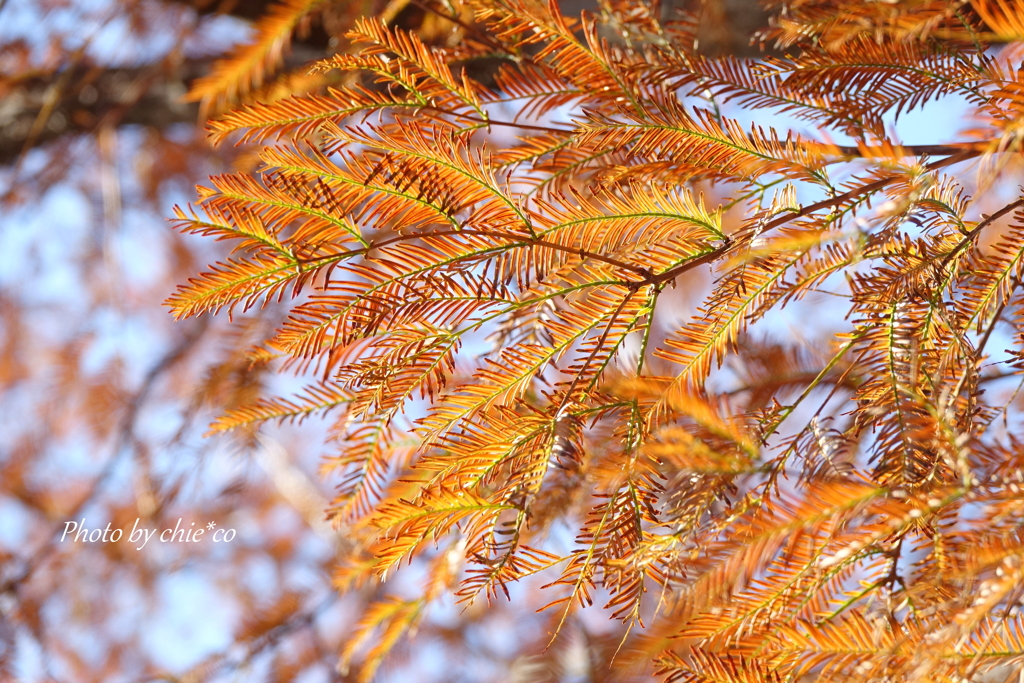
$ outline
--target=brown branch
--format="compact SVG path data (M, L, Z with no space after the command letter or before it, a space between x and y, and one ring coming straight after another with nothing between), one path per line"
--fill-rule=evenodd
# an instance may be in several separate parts
M593 252L555 243L536 237L529 238L511 233L497 231L447 230L432 233L400 235L365 247L338 254L302 260L302 264L326 260L341 259L367 253L373 249L412 239L449 236L458 234L487 237L498 237L515 240L522 240L524 244L532 244L578 255L582 258L598 261L642 276L643 280L635 284L639 286L663 284L701 265L712 262L727 252L734 244L730 239L714 250L656 275L647 269ZM830 208L883 188L895 180L898 176L885 177L837 196L802 208L796 212L790 212L766 224L762 230L771 230L799 217L806 216L826 208ZM981 152L971 149L961 151L945 159L929 164L926 168L931 171L978 156Z
M905 151L907 156L946 156L960 153L966 151L981 151L989 146L990 141L980 142L957 142L937 144L909 145L898 145L895 149ZM867 146L863 147L838 145L834 147L843 155L857 157L891 156L886 148L875 146Z
M901 145L896 148L905 152L907 156L947 156L967 152L980 152L992 145L989 140L979 142L961 142L915 145ZM458 118L483 124L512 127L528 130L566 134L577 134L579 129L560 128L481 118L472 115L436 110L442 113L450 113ZM819 143L810 143L808 147L822 147L836 149L840 155L861 158L868 158L887 155L887 148L870 146L823 145Z
M804 217L821 210L838 206L864 195L878 191L896 180L899 176L893 175L851 190L841 195L806 206L795 212L789 212L767 223L761 230L765 232L781 226L797 218ZM646 280L643 284L658 284L669 281L699 265L710 262L728 251L731 244L727 243L721 247L699 259L687 262ZM931 171L976 157L982 153L977 150L964 150L945 159L928 164L926 170Z
M1019 377L1024 375L1024 370L1019 369L1015 369L1007 372L997 372L989 375L981 376L977 379L978 384L996 381L998 381L1012 377Z
M0 92L4 105L0 120L0 166L14 164L24 151L73 135L93 135L102 126L138 125L161 130L176 124L196 125L200 122L198 104L184 102L182 98L192 81L208 73L212 64L220 55L207 58L156 62L138 67L115 68L84 62L66 64L58 71L50 73L31 73L13 77L0 77ZM321 52L296 46L287 58L284 69L294 68L323 56Z
M507 53L505 47L495 41L488 35L476 27L463 21L461 18L441 11L419 0L410 0L410 3L425 12L431 13L439 17L459 26L468 32L473 34L476 38L498 53Z
M484 237L494 237L518 241L519 244L501 245L509 247L535 245L578 255L582 258L594 260L635 273L645 278L643 282L636 284L651 284L645 280L655 277L649 269L605 256L598 253L566 245L551 242L538 237L533 237L500 231L491 231L464 229L455 229L424 233L410 233L393 237L359 248L340 253L299 260L299 266L323 261L338 260L366 254L372 250L384 247L392 244L415 239L461 235Z
M983 216L983 220L978 223L973 229L969 231L957 245L943 260L940 265L940 271L944 271L952 259L969 245L978 235L983 230L992 223L1007 214L1020 207L1024 207L1024 198L1021 198L1007 205L990 215Z
M688 261L664 272L660 274L653 275L645 280L643 284L651 284L658 285L672 280L680 275L701 265L712 262L729 250L733 243L728 239L724 244L712 251L700 257Z
M195 124L198 118L197 106L180 102L180 96L186 89L187 80L199 76L206 69L206 61L198 60L184 63L176 67L164 63L138 68L106 68L81 63L50 75L35 75L3 83L5 109L0 128L0 165L11 165L26 151L68 135L93 134L102 125L142 125L161 129L177 123Z
M534 130L540 132L549 132L565 134L574 134L579 133L577 129L560 128L497 120L480 118L475 116L450 112L444 112L438 109L443 113L451 113L461 119L472 121L490 126L498 126L513 127L528 130Z
M253 21L263 17L277 0L162 0L166 2L188 6L201 15L226 15L249 21Z

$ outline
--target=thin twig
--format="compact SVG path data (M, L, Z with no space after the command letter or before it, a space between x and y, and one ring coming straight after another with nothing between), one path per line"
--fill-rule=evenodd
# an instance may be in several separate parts
M360 255L364 255L372 250L407 240L458 235L485 237L494 237L518 241L518 244L496 245L500 247L509 247L535 245L578 255L582 258L599 261L615 267L635 273L645 278L654 277L649 269L605 256L592 251L548 241L539 237L532 237L501 231L463 229L459 230L446 230L427 233L410 233L386 239L368 246L336 254L299 260L299 266L329 260L340 260ZM702 258L706 259L717 253L713 252ZM645 280L643 284L651 284Z
M442 12L426 3L420 2L420 0L410 0L410 4L414 5L422 10L436 15L459 26L465 30L473 34L485 44L500 53L506 53L505 47L495 41L489 36L481 31L477 28L465 22L459 17Z
M1005 206L992 214L984 217L973 229L969 231L957 245L943 260L940 265L940 272L945 270L946 267L953 258L967 247L981 231L995 221L1019 207L1024 207L1024 198L1021 198Z
M803 207L799 211L789 212L765 224L761 232L766 232L790 222L794 219L807 216L815 212L837 206L862 196L880 190L896 180L900 176L892 175L853 189L843 194ZM728 250L731 245L727 244L700 259L687 262L653 277L644 284L662 283L670 280L698 265L713 260ZM964 150L945 159L929 164L926 169L931 171L976 157L982 153L977 150Z
M165 679L186 683L200 683L216 675L246 667L258 655L269 648L275 647L288 635L305 627L313 625L319 617L339 599L339 593L332 588L323 599L307 609L295 613L270 630L249 642L241 653L232 658L232 654L237 652L238 644L233 644L230 649L212 657L179 677L165 677Z
M93 480L84 496L69 510L64 513L64 518L73 518L94 501L112 476L128 449L127 447L133 438L138 415L160 376L185 356L195 345L208 327L208 321L203 319L192 331L162 357L158 361L147 373L121 421L114 447L103 468ZM57 548L56 539L64 522L58 522L49 536L49 540L25 561L21 571L4 581L0 586L0 595L12 591L29 578L35 570L45 562Z

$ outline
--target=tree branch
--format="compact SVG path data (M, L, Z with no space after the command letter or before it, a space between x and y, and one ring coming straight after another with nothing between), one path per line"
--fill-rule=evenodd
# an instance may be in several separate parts
M156 64L135 68L106 68L85 64L71 67L53 74L34 74L21 79L0 81L0 92L3 96L3 106L0 110L0 165L12 165L28 150L66 135L92 134L103 125L143 125L162 129L176 123L195 124L198 119L198 106L181 102L189 80L203 74L207 64L204 59L176 65Z
M797 218L809 215L815 212L841 205L858 197L878 191L893 182L898 176L892 175L853 189L841 195L806 206L795 212L789 212L763 225L762 233L781 226ZM697 266L714 260L728 250L732 244L727 244L702 257L685 263L648 279L644 284L658 284L673 280L677 276ZM982 153L978 150L966 149L945 159L930 163L926 169L931 171L976 157Z

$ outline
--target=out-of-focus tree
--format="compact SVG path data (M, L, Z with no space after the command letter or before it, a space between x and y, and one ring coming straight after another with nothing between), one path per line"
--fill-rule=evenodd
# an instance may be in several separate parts
M238 313L232 326L214 319L175 324L162 303L177 284L225 253L218 245L171 230L164 219L172 205L190 202L195 184L211 174L250 170L256 162L254 145L211 147L203 121L243 104L327 91L354 82L338 72L308 73L308 62L353 50L347 34L361 16L373 16L432 45L457 51L464 41L484 41L468 7L423 0L94 0L9 0L0 4L0 612L0 679L35 681L225 680L351 679L369 670L336 666L340 657L362 661L374 645L348 639L366 606L385 593L371 583L339 599L336 589L337 551L352 549L348 532L324 521L333 482L318 475L325 454L338 453L311 424L245 433L240 439L203 438L209 424L221 412L294 387L249 352L288 310L274 303L258 315ZM399 647L380 676L406 680L475 680L600 678L615 643L605 625L575 619L556 648L546 652L547 615L526 620L519 610L464 611L449 604L424 617L422 638ZM704 52L744 51L763 16L750 2L695 2ZM128 542L132 528L173 529L178 520L189 530L215 524L198 543ZM119 542L75 542L71 521L88 529L124 529ZM497 62L479 59L466 67L481 82L492 83ZM236 529L232 543L212 543L215 529ZM376 608L383 625L407 607L395 603L393 615Z

